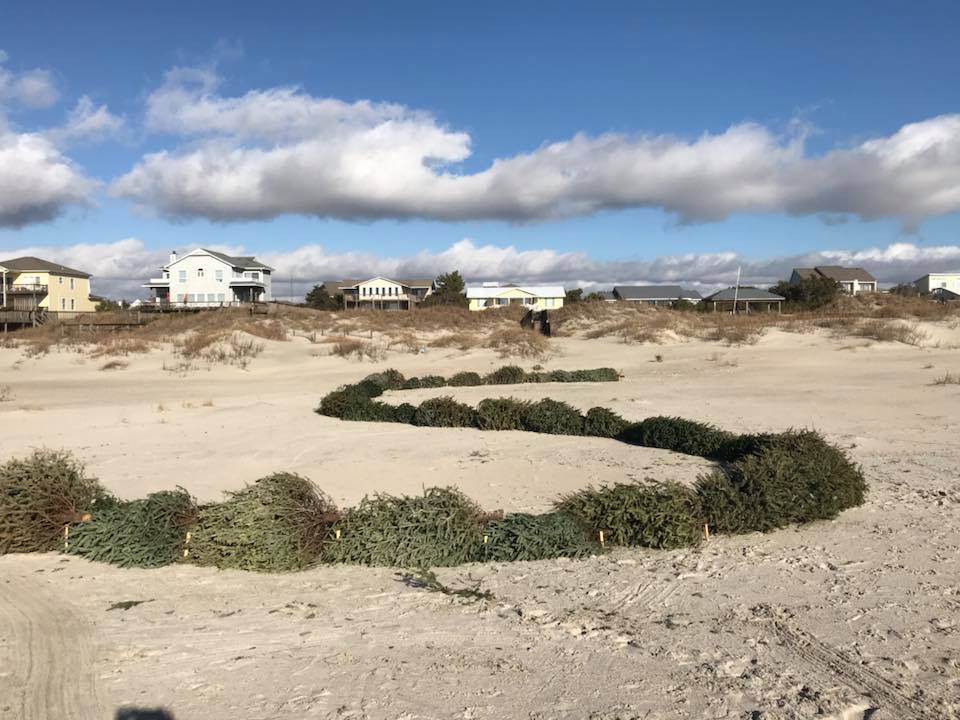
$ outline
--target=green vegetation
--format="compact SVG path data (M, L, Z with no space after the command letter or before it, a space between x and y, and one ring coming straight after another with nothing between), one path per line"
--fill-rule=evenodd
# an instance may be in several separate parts
M483 384L483 380L479 374L475 372L461 372L454 375L448 380L447 384L454 387L467 386L477 386Z
M796 283L782 281L770 288L770 292L785 297L787 309L813 310L821 308L835 301L841 292L839 283L826 277L816 276L803 279Z
M576 435L583 435L583 418L577 409L564 402L548 399L543 399L528 406L523 416L523 425L524 429L534 432L549 434Z
M189 547L189 559L196 564L239 569L278 572L301 569L315 562L331 535L331 527L338 517L336 506L308 480L291 473L278 473L258 480L242 490L228 493L226 501L201 507Z
M469 498L453 488L430 488L420 497L398 497L382 494L364 498L358 506L347 511L335 526L337 538L325 547L324 559L329 562L420 568L451 566L482 559L483 529L488 517Z
M612 438L619 437L629 425L628 421L616 413L606 408L597 406L589 409L583 419L583 435Z
M427 400L420 404L414 414L412 422L418 426L441 427L472 427L476 425L475 418L475 411L471 406L457 402L452 397L440 397Z
M645 482L584 489L563 498L557 505L558 509L576 518L585 526L604 531L609 541L618 545L639 546L655 548L674 548L699 544L702 538L703 516L700 498L693 490L675 482Z
M45 450L37 450L23 460L13 459L0 466L0 554L19 552L39 552L60 549L64 547L64 527L82 523L96 508L111 504L111 499L95 479L86 477L84 467L68 453Z
M476 411L477 426L483 430L520 430L524 429L523 419L531 403L511 398L499 398L497 399L484 399L478 405Z
M524 560L537 560L561 557L581 558L600 553L601 549L599 545L572 516L562 512L553 512L539 515L522 513L512 514L490 523L485 530L484 560L506 562Z
M179 488L174 491L163 491L151 494L144 499L122 502L94 513L89 521L71 527L67 552L94 560L126 567L152 568L174 563L182 558L187 533L196 522L197 508L192 498L186 490Z

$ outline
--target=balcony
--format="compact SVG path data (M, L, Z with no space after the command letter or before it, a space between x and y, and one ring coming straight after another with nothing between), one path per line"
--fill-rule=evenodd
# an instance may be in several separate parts
M9 283L4 286L0 286L0 289L8 294L47 294L48 290L48 286L44 284L9 284Z
M170 278L151 278L148 282L144 284L144 287L158 287L162 288L169 287L170 282Z

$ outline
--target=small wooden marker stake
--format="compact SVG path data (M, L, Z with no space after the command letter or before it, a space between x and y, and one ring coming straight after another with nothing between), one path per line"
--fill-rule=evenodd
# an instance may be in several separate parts
M484 544L488 544L489 540L489 535L485 534L484 534L483 538L483 542Z
M605 547L605 541L604 532L603 530L599 530L599 541L601 545L601 547Z
M339 529L338 528L335 532L335 537L338 541L341 537L341 530Z
M67 551L69 547L69 525L64 525L64 550Z
M191 537L191 532L187 531L184 544L183 557L185 558L189 557L189 551L188 547Z
M708 524L705 523L703 528L704 536L705 541L709 542L710 539L709 528Z

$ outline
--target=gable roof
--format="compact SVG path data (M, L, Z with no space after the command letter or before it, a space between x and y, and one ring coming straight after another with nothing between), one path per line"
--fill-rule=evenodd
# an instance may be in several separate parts
M757 288L740 286L738 289L732 287L717 292L703 299L705 302L726 301L733 301L735 297L739 300L757 300L784 301L783 297L767 291Z
M91 278L90 274L85 272L67 267L53 262L30 256L22 257L0 261L0 267L10 271L21 272L46 272L57 275L71 276L85 278Z
M817 274L814 268L794 268L791 274L795 274L801 279L808 279L813 277L817 275Z
M235 267L250 269L259 269L272 270L274 269L256 260L255 256L231 256L204 248L199 248L204 252L223 261Z
M683 298L701 299L700 292L686 290L678 286L668 285L652 286L614 286L613 291L618 298L625 300L673 300Z
M339 281L326 281L322 284L328 288L332 287L339 290L355 288L362 283L369 282L372 280L381 279L411 288L433 287L434 283L434 279L396 279L383 276L372 276L374 277L359 279L347 279Z
M818 266L813 269L821 275L837 281L849 282L855 280L861 282L876 282L875 278L863 268L857 267L829 266Z
M466 298L471 299L493 298L510 291L519 290L533 296L557 298L558 297L565 297L565 289L561 286L514 286L487 287L470 287L466 288Z

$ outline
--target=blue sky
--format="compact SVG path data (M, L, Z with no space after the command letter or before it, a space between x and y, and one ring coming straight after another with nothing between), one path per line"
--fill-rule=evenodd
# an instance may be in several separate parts
M212 245L261 254L303 278L359 270L424 269L459 260L479 274L513 272L514 278L591 282L681 280L722 283L737 262L755 263L757 280L780 271L773 259L819 258L822 252L880 267L891 281L935 261L960 263L960 125L958 101L960 4L947 2L648 2L644 3L288 2L278 7L257 2L135 3L6 2L0 20L0 142L45 133L51 146L31 183L42 189L0 208L0 254L29 249L93 266L94 272L119 286L122 274L140 275L169 249ZM0 188L25 185L15 170L34 155L0 154ZM72 131L68 115L82 97L105 114ZM341 102L325 119L293 128L302 113L318 113L325 98ZM43 72L56 101L20 81ZM67 186L47 187L64 163L73 174ZM693 258L696 264L675 262L671 277L663 276L661 258ZM241 160L212 174L208 169L235 150ZM286 87L277 115L263 119ZM146 163L145 156L165 151L164 162ZM705 277L702 257L719 257ZM117 251L137 260L105 262Z

